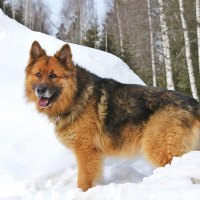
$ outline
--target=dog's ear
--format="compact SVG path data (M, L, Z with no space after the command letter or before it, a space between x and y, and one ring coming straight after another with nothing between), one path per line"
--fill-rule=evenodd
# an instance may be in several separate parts
M69 45L70 44L66 44L62 46L60 50L56 52L55 57L60 60L62 64L66 67L67 67L71 68L72 66L72 62L73 64L72 60L72 56L71 49Z
M30 52L30 60L33 61L37 60L39 57L46 55L46 53L44 49L42 49L39 43L40 42L34 41L32 44Z

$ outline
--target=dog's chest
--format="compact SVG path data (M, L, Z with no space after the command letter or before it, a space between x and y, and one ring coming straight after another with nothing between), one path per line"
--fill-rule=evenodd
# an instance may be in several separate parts
M66 120L60 119L56 121L55 130L56 134L58 138L61 142L62 143L66 146L69 147L73 147L75 143L77 135L77 131L75 127L73 126L75 125L71 125L67 123L66 124Z

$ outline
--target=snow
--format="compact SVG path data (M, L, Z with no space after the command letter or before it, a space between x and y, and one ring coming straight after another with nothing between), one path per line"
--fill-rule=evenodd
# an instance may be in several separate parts
M38 114L35 110L33 105L26 103L24 96L24 71L28 58L29 51L31 44L34 40L38 40L47 51L48 54L52 54L62 46L63 42L41 33L31 31L23 26L5 16L0 9L0 78L1 82L0 87L1 94L0 103L0 200L64 200L127 200L131 199L138 200L155 200L159 199L166 200L195 200L200 199L200 172L199 168L200 164L200 152L191 152L179 158L174 158L171 164L161 168L155 169L145 160L140 156L128 160L121 158L111 158L106 160L104 167L104 172L101 181L97 183L96 187L90 189L85 193L76 187L77 169L74 156L70 151L62 146L57 140L52 127L45 116ZM126 64L116 57L110 54L77 45L71 44L74 62L86 68L92 72L102 77L111 77L121 82L144 84L142 80L131 71Z

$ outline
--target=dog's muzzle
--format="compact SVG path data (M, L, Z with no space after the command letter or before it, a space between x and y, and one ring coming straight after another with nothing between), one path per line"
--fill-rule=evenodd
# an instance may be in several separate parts
M43 97L50 98L53 93L53 91L50 91L48 87L49 86L43 85L39 85L35 87L35 92L36 96L40 98L41 97Z
M40 107L45 108L49 106L55 99L58 95L59 94L58 90L54 87L50 87L44 84L40 84L40 85L35 86L35 94L38 98L39 99L38 104Z

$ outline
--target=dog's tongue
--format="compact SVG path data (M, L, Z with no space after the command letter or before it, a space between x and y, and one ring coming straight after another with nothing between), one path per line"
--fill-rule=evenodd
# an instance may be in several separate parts
M48 98L42 97L39 99L38 105L39 103L39 106L44 108L47 107L48 102Z

